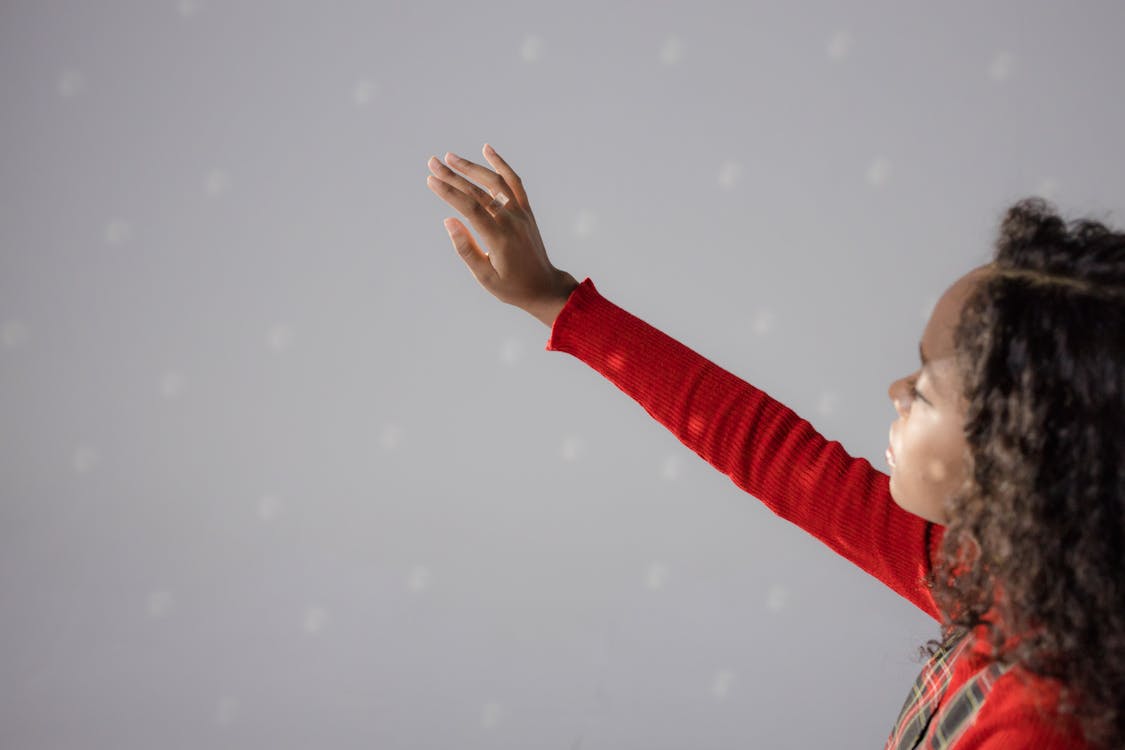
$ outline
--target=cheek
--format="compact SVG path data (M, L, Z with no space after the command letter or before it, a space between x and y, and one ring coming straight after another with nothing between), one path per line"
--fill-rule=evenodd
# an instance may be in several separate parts
M953 468L950 462L946 460L935 458L924 460L921 472L921 478L925 481L932 483L943 483L954 474Z
M945 486L960 481L962 462L961 449L948 436L944 436L934 431L919 431L912 434L908 432L905 436L904 453L899 463L913 481L924 485Z
M944 508L945 499L957 488L956 465L951 460L934 456L924 445L903 445L905 455L900 458L891 474L890 493L895 502L906 511L942 525L947 525Z

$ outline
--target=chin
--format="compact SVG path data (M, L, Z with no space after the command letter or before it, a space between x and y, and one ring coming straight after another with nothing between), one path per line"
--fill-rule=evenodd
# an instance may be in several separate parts
M890 494L896 505L903 509L909 511L909 508L905 507L902 502L901 502L895 489L895 484L894 475L893 472L890 476L890 480L888 488Z
M915 508L902 502L895 490L894 475L892 472L889 486L889 490L892 498L897 506L907 512L929 521L933 521L936 523L940 523L931 518L927 513L920 512Z

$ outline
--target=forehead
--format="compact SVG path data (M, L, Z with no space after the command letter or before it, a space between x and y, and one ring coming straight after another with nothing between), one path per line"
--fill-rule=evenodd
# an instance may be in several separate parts
M921 342L927 356L932 361L947 359L953 355L953 332L960 318L960 314L965 302L980 282L989 273L990 265L977 267L958 279L946 289L938 300L923 331Z
M957 385L958 378L953 361L954 349L953 334L965 302L990 270L990 266L981 266L971 271L958 279L946 289L937 302L923 331L920 344L927 360L925 371L937 393L945 398L960 391Z

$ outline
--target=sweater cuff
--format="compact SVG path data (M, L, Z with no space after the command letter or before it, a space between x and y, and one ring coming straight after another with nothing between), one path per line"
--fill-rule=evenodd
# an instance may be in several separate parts
M586 277L570 294L566 303L557 315L552 327L544 351L561 351L574 352L573 346L575 334L571 330L584 314L596 309L598 304L602 299L590 277Z

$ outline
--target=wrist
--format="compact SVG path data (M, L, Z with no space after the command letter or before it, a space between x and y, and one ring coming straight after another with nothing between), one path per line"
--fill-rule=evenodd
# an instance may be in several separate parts
M553 328L554 323L559 313L567 302L567 297L559 299L553 299L540 305L528 309L528 312L543 323L549 328Z
M551 329L558 315L567 303L571 294L579 284L570 274L563 272L560 290L557 294L539 304L528 309L528 312L542 322Z

